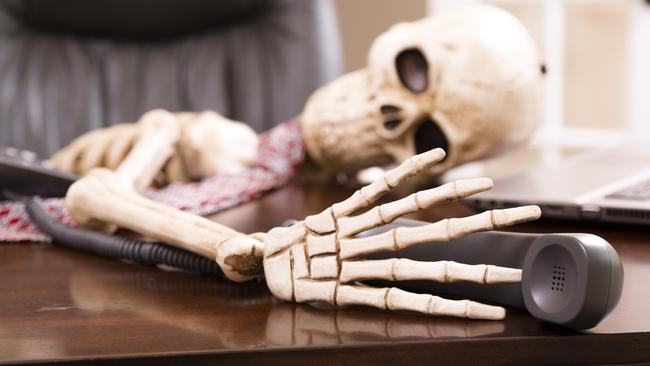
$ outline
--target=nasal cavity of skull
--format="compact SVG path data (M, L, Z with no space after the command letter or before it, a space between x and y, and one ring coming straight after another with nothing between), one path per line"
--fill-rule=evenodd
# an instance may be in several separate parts
M448 153L443 160L447 159L449 155L449 142L444 132L437 122L434 119L427 117L418 127L415 132L415 143L416 153L418 154L437 148L441 148Z
M384 119L384 123L383 121L384 128L388 130L392 130L398 127L402 121L400 114L402 108L392 105L383 105L380 107L380 111Z
M400 81L407 89L414 93L421 93L427 90L428 86L428 76L429 66L426 58L420 50L415 48L412 48L401 51L397 56L395 62L396 71Z

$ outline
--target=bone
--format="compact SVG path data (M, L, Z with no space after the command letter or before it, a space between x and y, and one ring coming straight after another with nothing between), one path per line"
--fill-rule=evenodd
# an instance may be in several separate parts
M347 199L341 202L333 204L331 208L336 218L344 217L364 207L371 205L374 199L377 199L390 190L390 188L384 179L382 178L356 191Z
M252 237L257 240L263 243L266 237L267 233L261 232L256 232L248 234L248 236Z
M264 238L264 257L270 257L280 252L289 248L294 244L298 244L304 241L307 234L307 230L304 222L301 221L289 227L275 227L268 232Z
M156 222L155 216L151 212L164 216L176 210L166 206L150 202L134 193L132 189L141 190L150 185L154 177L158 175L165 162L173 152L173 147L179 136L179 125L177 120L171 113L161 110L155 110L144 114L137 126L138 134L137 142L114 174L101 169L95 169L90 172L88 179L84 178L74 184L66 197L66 203L73 217L84 226L111 232L118 226L124 227L145 235L195 252L213 259L221 259L222 268L231 274L233 280L242 280L245 276L241 276L224 262L228 258L220 258L214 253L219 245L231 237L237 237L236 231L223 227L218 228L212 227L222 238L215 241L214 233L205 237L213 241L209 244L199 240L197 246L191 234L185 233L182 227L165 226L157 231L155 226L164 222ZM81 172L104 163L104 152L109 149L112 140L122 130L130 130L134 127L117 126L115 127L90 133L71 145L71 152L63 152L58 156L73 156L64 159L63 164L68 164L73 160L79 160L78 168ZM257 254L254 246L247 251L241 249L242 245L232 244L228 247L235 251L229 259L261 256L261 248ZM116 151L126 150L126 145ZM87 146L94 141L96 146ZM142 213L148 209L152 209L149 213ZM121 218L118 213L125 214Z
M294 300L294 280L292 276L291 253L287 250L278 252L273 257L265 256L264 259L264 272L267 285L272 294L277 298L281 300L290 301Z
M331 206L332 212L335 218L341 218L348 215L373 203L384 194L404 181L442 160L445 156L445 152L438 148L413 156L402 163L397 167L386 172L383 179L380 179L362 188L347 199Z
M251 127L241 122L230 120L212 111L207 111L196 114L179 114L183 127L179 145L185 162L185 166L189 176L196 179L221 174L237 174L248 168L257 160L258 150L258 136Z
M298 245L291 248L291 258L293 262L292 274L294 281L298 279L304 279L310 277L310 265L307 254L305 252L305 247L302 245Z
M104 165L104 153L110 144L113 138L113 131L109 128L97 134L92 140L92 143L78 156L77 170L82 176L95 167L99 167Z
M400 281L411 280L431 280L439 282L447 282L466 281L484 284L503 283L516 283L521 281L522 270L518 269L483 264L471 265L448 261L425 262L394 258L385 260L347 261L343 261L340 278L341 282L348 282L377 279Z
M309 256L312 256L324 254L336 254L338 250L336 243L336 235L337 234L333 233L328 235L315 235L311 234L307 235L306 240L308 251Z
M137 191L141 191L148 187L161 170L166 162L174 152L174 146L180 135L180 127L176 118L173 114L163 110L154 110L144 114L139 121L139 134L136 143L122 163L121 163L116 171L118 174L123 176L131 182Z
M446 155L445 151L439 148L436 148L420 154L419 155L415 155L408 159L397 167L386 172L385 178L389 186L395 187L412 176L417 174L427 168L443 160Z
M331 256L317 257L311 259L310 263L311 273L311 277L317 279L321 279L336 278L338 275L338 261L336 256L332 255Z
M447 241L455 239L474 232L492 230L521 223L538 219L542 213L538 206L523 206L509 209L486 211L472 216L461 218L455 218L444 220L431 224L415 227L403 227L396 229L395 239L397 247L403 248L418 244L434 241Z
M386 232L368 237L348 239L339 239L340 246L340 250L339 254L342 259L348 259L355 258L362 255L383 251L395 251L399 250L396 243L395 236L395 228Z
M257 160L258 138L255 132L243 123L226 119L214 112L207 111L202 113L184 112L172 114L162 110L155 110L144 114L139 123L125 123L89 132L79 137L67 147L54 154L51 160L54 166L59 169L82 175L97 167L106 167L112 170L116 170L133 148L136 142L144 138L151 141L152 119L160 119L154 129L169 129L161 119L175 119L174 123L179 131L172 144L161 143L175 152L164 167L164 175L151 173L157 177L156 183L181 182L208 177L217 174L235 174L248 168ZM151 153L149 157L158 157L163 162L165 155ZM161 148L155 143L147 141L150 149ZM155 166L161 165L160 161L155 161Z
M138 135L138 125L130 123L131 124L124 124L113 126L115 136L112 140L111 144L106 152L104 157L105 161L105 166L109 169L113 170L117 169L119 165L126 157L133 146Z
M119 124L110 127L89 132L79 137L66 147L60 150L52 156L51 161L54 166L58 169L81 175L85 174L94 168L103 166L112 170L116 169L126 156L133 144L138 132L138 126L135 124Z
M252 237L243 235L239 235L226 240L223 243L216 245L216 255L213 257L229 279L235 282L244 282L249 280L254 276L262 272L262 243Z
M104 169L95 169L87 176L74 183L70 188L66 197L66 204L73 218L82 224L88 219L99 220L132 230L145 236L204 256L218 262L226 260L218 256L218 251L221 245L231 239L243 236L241 233L212 221L145 198L134 191L130 183L125 177ZM261 254L254 251L255 246L261 247L261 243L254 244L254 238L249 238L250 245L247 250L259 256L261 261ZM244 278L234 273L233 281L240 281ZM247 279L253 278L254 274L248 274Z
M77 168L77 163L80 155L90 146L97 136L101 134L101 130L96 130L78 137L70 144L53 155L50 160L54 167L61 170L76 174L80 174Z
M298 279L294 281L294 292L295 300L299 302L309 302L314 301L332 304L334 303L334 298L338 284L336 281L319 281L308 279Z
M167 163L164 168L164 172L166 179L166 183L179 182L186 182L190 180L190 177L187 175L181 155L176 152L172 155Z
M539 219L541 212L538 206L524 206L510 209L487 211L470 217L446 219L430 224L413 227L401 227L376 235L362 238L340 239L340 252L341 258L346 259L357 257L364 254L369 254L381 251L403 249L415 245L424 243L449 241L474 232L491 230L512 225L519 223Z
M540 122L543 79L539 69L540 55L533 39L520 21L501 9L481 4L411 22L404 22L392 27L375 39L368 54L366 67L352 72L320 88L309 98L301 116L306 148L314 162L332 171L349 170L384 164L388 161L399 163L416 152L415 136L422 126L435 124L445 138L448 157L426 173L434 176L462 163L501 153L526 141ZM420 61L415 64L396 62L409 54Z
M332 208L328 208L318 214L305 217L305 223L307 227L312 231L319 234L324 234L336 231L336 228L333 215L332 214Z
M347 237L372 228L389 223L402 216L419 210L428 208L439 203L458 199L491 189L494 186L492 180L488 178L477 178L479 179L463 180L453 182L434 188L414 193L402 199L378 206L360 215L349 217L343 217L338 220L339 233L339 237Z

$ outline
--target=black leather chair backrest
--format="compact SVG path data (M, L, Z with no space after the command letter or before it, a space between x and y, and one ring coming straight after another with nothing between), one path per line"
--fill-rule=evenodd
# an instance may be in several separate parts
M340 71L340 50L337 25L333 7L329 0L250 0L225 1L203 0L0 0L0 144L31 149L47 156L83 132L116 123L134 121L145 111L159 107L176 111L213 109L231 118L247 122L261 132L299 113L308 95L319 86L337 76Z

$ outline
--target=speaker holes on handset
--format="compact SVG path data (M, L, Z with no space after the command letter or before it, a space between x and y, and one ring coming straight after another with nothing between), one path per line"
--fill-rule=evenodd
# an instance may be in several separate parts
M565 266L558 265L554 265L552 273L553 273L551 290L558 292L563 292L565 283L566 270Z

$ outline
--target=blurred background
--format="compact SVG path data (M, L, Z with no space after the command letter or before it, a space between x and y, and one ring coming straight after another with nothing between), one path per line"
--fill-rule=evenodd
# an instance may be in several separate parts
M543 121L535 142L586 145L614 144L629 139L650 140L650 4L641 0L402 0L242 0L235 2L200 0L93 0L0 0L0 145L30 149L47 156L86 131L118 123L134 121L147 110L160 107L176 111L213 109L231 118L247 122L261 132L300 113L307 97L319 86L365 64L367 52L374 38L393 24L440 13L480 1L502 7L522 20L538 43L547 69Z
M342 38L344 71L349 71L364 66L367 49L375 37L396 22L415 20L427 15L442 13L468 4L485 3L498 6L514 14L524 23L538 44L547 69L544 105L544 121L536 138L536 142L594 146L611 145L630 139L650 141L650 3L642 0L497 0L491 1L463 0L417 0L403 1L381 0L358 0L354 1L336 0Z
M214 110L232 119L244 121L260 132L297 115L312 90L340 75L340 40L334 3L329 0L249 0L227 1L199 0L0 0L0 145L30 149L47 156L86 131L124 122L134 122L147 110L163 108L173 111L193 111Z

